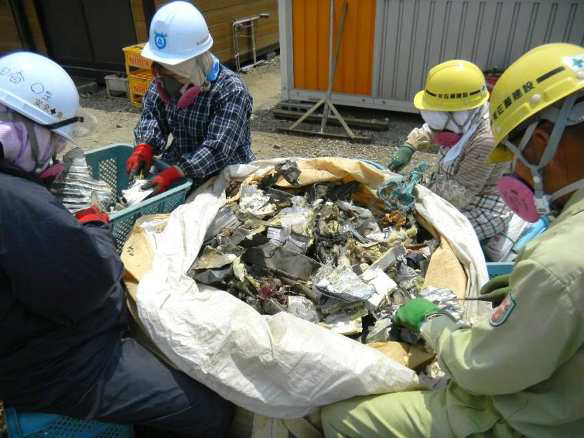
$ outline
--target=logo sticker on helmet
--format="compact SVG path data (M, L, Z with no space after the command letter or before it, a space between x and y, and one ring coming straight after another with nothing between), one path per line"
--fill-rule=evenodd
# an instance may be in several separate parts
M22 71L16 71L18 72L13 72L9 77L10 82L15 83L13 84L18 84L24 81L24 79L25 79Z
M31 85L31 91L36 94L42 94L45 90L45 88L43 84L39 82L36 82Z
M564 62L568 67L574 71L584 70L584 54L577 56L564 57Z
M155 44L158 49L163 49L166 47L167 43L167 34L156 32L155 31L155 36L154 40Z

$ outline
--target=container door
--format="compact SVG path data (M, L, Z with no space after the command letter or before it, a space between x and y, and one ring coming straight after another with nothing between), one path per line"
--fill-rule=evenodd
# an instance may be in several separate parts
M294 80L294 87L298 89L326 91L328 83L329 65L329 0L292 0ZM373 59L376 11L376 0L348 0L348 8L333 90L337 92L370 96L372 92ZM335 0L335 39L339 36L341 18L344 0Z

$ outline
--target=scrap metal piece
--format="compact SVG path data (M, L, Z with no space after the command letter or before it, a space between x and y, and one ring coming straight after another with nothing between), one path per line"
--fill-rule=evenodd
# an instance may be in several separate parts
M148 197L154 192L154 188L146 189L145 190L142 188L148 181L144 179L136 179L132 185L127 189L122 191L122 200L125 202L126 206L130 206L140 202L144 200Z
M314 204L318 200L324 199L329 188L329 184L323 183L315 183L310 186L306 189L306 193L307 199L310 204Z
M227 206L222 206L218 211L215 217L209 226L207 230L204 239L205 243L206 242L216 236L226 228L237 228L241 223L235 214L232 209Z
M290 160L286 160L286 161L279 163L275 166L275 170L278 175L283 177L289 184L294 185L298 185L298 180L300 176L301 172L298 167L297 162Z
M190 275L194 280L200 283L210 285L217 285L224 284L230 280L233 276L233 269L231 265L227 266L228 267L217 269L210 269L199 271L194 271L192 276Z
M369 269L372 270L379 269L382 271L386 271L390 267L396 263L399 259L405 255L406 251L403 245L396 245L390 249L371 265Z
M305 297L297 296L292 295L288 297L288 312L302 319L312 322L318 322L320 319L317 309L314 303Z
M313 303L317 306L320 302L321 294L314 290L306 284L298 281L289 279L283 276L282 281L292 288L297 292L301 293Z
M460 300L453 291L447 288L438 288L428 287L430 288L425 288L420 291L419 296L433 302L436 305L443 311L445 311L451 315L456 321L463 322L463 310L460 304Z
M99 204L100 208L105 211L109 211L111 206L115 205L115 195L113 190L106 182L99 180L93 178L92 173L88 165L83 151L78 147L71 150L63 157L64 171L55 180L51 186L51 191L63 204L70 212L74 213L80 210L91 207L96 199Z
M362 318L367 315L367 311L362 309L357 309L350 312L345 312L329 315L320 324L320 325L336 333L348 336L360 334L363 330Z
M325 197L332 201L337 201L342 200L347 201L351 200L353 194L358 191L360 187L360 183L357 181L353 181L343 184L333 185L329 186Z
M322 293L348 302L365 301L369 299L375 292L374 288L363 281L350 267L340 265L331 270L330 266L323 267L320 272L316 274L315 283L318 290Z
M268 188L264 188L265 191L271 199L279 208L288 207L291 205L291 201L294 196L293 194L282 190L271 187L266 187Z
M239 204L240 209L243 213L247 213L253 216L260 218L274 214L276 210L275 205L270 202L271 200L269 196L262 190L255 186L247 185L241 189L241 196Z
M372 328L370 328L366 338L366 343L379 342L385 342L390 340L390 334L392 327L392 319L388 317L376 321Z
M202 254L199 256L197 258L190 269L192 270L213 269L221 268L232 263L236 258L237 260L237 255L233 254L224 254L217 249L212 247L206 246L203 250Z
M370 311L374 312L385 302L389 294L398 287L397 283L393 280L384 272L380 268L368 269L360 276L363 281L371 286L375 289L375 293L365 302Z
M279 246L269 242L260 246L248 248L241 258L245 264L271 270L271 271L304 281L310 280L313 274L322 266L314 260L301 254L295 253L285 248Z

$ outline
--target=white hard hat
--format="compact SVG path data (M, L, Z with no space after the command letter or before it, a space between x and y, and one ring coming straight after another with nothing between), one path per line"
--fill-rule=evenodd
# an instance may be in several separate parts
M213 44L213 40L209 32L207 25L203 16L196 7L186 1L174 1L160 8L154 16L151 23L149 40L141 52L142 56L160 63L170 65L176 65L199 55L210 49Z
M29 52L17 52L0 58L0 103L31 120L72 141L74 126L77 122L84 120L78 116L80 107L78 91L73 81L66 71L55 62L43 56Z

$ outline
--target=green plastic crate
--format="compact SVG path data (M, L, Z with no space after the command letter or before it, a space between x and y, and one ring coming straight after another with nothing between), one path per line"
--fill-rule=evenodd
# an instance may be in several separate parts
M487 267L489 278L493 278L497 276L509 274L511 273L513 267L513 263L509 262L488 262Z
M192 184L190 180L185 178L178 181L166 191L127 208L109 213L111 226L117 249L120 252L136 220L143 215L162 213L169 213L184 202ZM134 182L134 178L129 177L126 170L126 163L133 150L132 145L122 144L115 144L86 152L86 160L92 171L93 177L104 181L109 184L118 196ZM159 171L169 167L165 162L155 159L153 165Z
M133 432L132 427L128 425L121 425L105 423L95 421L76 419L60 415L17 411L11 408L6 408L6 417L8 432L8 438L133 438Z

